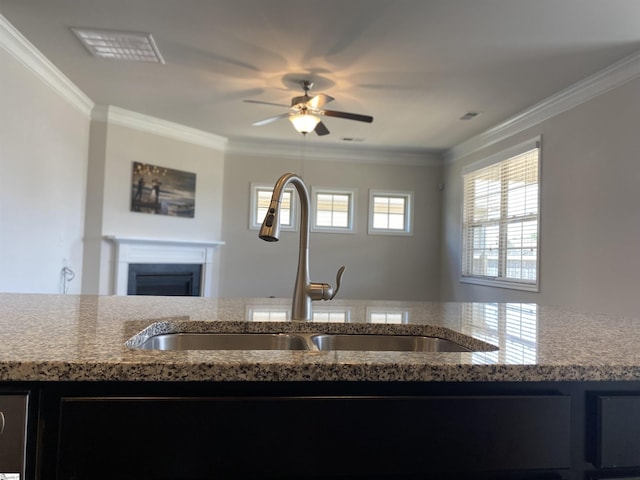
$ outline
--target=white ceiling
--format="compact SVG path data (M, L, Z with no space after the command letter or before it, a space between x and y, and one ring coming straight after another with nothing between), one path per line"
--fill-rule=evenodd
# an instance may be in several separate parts
M315 82L314 92L328 94L336 98L327 108L375 116L372 125L335 118L324 119L332 134L320 138L311 133L307 140L319 144L346 146L343 137L362 139L359 145L400 150L433 152L444 150L505 120L557 92L640 49L640 0L157 0L0 0L0 13L97 104L113 105L178 123L236 140L298 142L300 136L285 119L259 128L251 123L287 111L279 107L244 103L244 99L288 104L291 97L302 94L296 82L307 78ZM165 60L165 65L103 60L91 57L69 29L74 26L151 32ZM468 111L483 112L476 120L464 121L458 119Z

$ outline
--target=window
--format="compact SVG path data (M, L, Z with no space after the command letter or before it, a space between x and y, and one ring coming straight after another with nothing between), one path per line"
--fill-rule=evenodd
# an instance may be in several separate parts
M312 231L352 233L355 233L354 218L354 207L355 191L349 190L338 190L319 188L312 188L312 210L313 214L312 227Z
M399 309L387 309L381 310L373 309L371 310L367 309L367 320L369 323L384 324L404 324L408 322L408 316L409 312L407 310Z
M316 322L335 323L349 323L351 314L349 309L340 308L314 307L312 315L312 321Z
M263 322L276 322L287 321L290 316L289 314L289 310L285 308L279 309L271 307L267 307L261 308L258 307L257 309L250 308L248 311L248 317L250 321Z
M539 139L518 146L463 170L463 230L462 281L501 287L538 291L539 207Z
M369 234L408 235L412 233L411 217L412 201L413 194L410 192L398 192L370 191L369 208Z
M273 191L273 186L251 184L251 191L250 229L259 229L266 215L271 199ZM283 196L279 218L282 230L288 230L293 231L297 230L296 214L293 187L285 189Z

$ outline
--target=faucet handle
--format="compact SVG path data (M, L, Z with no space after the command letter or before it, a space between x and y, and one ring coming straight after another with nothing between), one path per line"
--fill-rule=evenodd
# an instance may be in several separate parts
M336 280L336 288L334 289L327 283L318 283L312 282L308 285L307 292L312 301L319 300L332 300L336 295L340 287L342 279L343 273L346 268L343 264L339 269L337 273Z
M343 275L346 268L343 264L338 270L336 277L336 287L333 291L329 299L330 300L332 300L337 294L340 288L342 280Z

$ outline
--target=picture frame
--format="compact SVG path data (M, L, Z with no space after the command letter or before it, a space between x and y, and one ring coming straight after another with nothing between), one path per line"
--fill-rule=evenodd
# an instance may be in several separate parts
M141 162L132 162L131 197L131 211L142 213L190 218L195 218L195 212L196 174Z

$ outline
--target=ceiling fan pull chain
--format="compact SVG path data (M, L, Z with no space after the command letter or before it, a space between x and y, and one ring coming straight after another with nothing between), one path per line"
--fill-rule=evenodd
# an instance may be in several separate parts
M306 156L306 135L302 135L301 143L300 164L300 169L299 167L300 172L299 176L303 179L304 179L304 171Z

